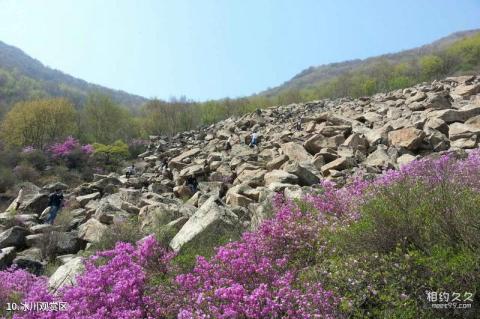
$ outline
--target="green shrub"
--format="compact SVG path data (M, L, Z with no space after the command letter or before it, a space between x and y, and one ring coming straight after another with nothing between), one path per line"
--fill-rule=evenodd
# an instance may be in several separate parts
M405 249L411 246L428 252L431 248L439 244L444 244L450 247L467 247L477 251L480 247L480 194L456 185L441 185L437 187L430 187L420 184L400 183L387 188L362 207L360 220L347 229L343 241L344 247L351 251L366 250L381 252L390 252L399 244Z
M39 172L32 166L28 164L23 163L15 167L13 170L14 173L17 178L22 181L28 181L33 183L37 182L40 176Z
M114 248L117 242L125 242L134 244L143 237L143 236L139 230L138 224L135 218L110 225L104 233L101 238L99 242L93 244L90 250L91 252L107 250Z
M347 318L475 318L475 311L434 309L427 299L427 291L470 293L476 295L480 288L479 220L480 210L480 194L451 183L446 183L431 187L419 183L413 184L404 181L388 187L362 206L360 219L342 227L324 230L325 246L317 252L317 260L312 266L304 270L301 276L305 282L318 281L342 298L340 308ZM473 309L479 305L479 298L475 296Z
M23 153L21 153L21 158L23 162L39 171L41 171L45 169L48 163L48 159L46 154L43 151L39 150L32 150L34 151Z
M17 181L16 177L10 169L4 167L0 167L0 193L2 193L6 192L14 186Z
M169 243L178 232L180 230L175 227L172 227L164 225L155 229L155 236L159 243L160 243L165 246L168 246Z
M240 234L235 234L225 234L220 236L216 234L204 234L201 240L196 239L184 245L178 254L174 259L175 264L182 272L191 271L194 267L197 256L203 256L207 258L207 259L213 256L215 252L215 248L235 240L239 238Z
M114 143L110 145L108 145L97 143L93 144L94 150L94 158L101 166L105 167L110 170L115 171L120 167L122 162L129 157L128 145L119 140Z
M78 171L74 170L71 170L66 167L62 165L58 165L53 168L51 173L52 173L56 176L59 181L68 185L73 186L81 184L83 180L82 179L81 175Z

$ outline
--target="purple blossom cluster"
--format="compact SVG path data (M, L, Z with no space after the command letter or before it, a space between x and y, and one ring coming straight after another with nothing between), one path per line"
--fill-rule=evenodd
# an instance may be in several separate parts
M13 302L22 300L26 296L28 296L31 292L35 290L46 286L46 277L38 277L22 269L13 267L4 271L0 271L0 305L4 305L9 302Z
M359 209L361 205L390 185L401 182L414 184L417 183L423 183L431 187L437 187L443 185L459 185L476 191L480 191L480 181L479 177L480 167L480 149L476 149L468 152L465 158L459 158L459 155L453 152L444 154L435 158L427 158L413 161L397 170L388 170L378 177L372 180L367 180L358 176L354 178L348 185L338 188L334 182L326 180L321 181L322 186L322 194L317 194L307 195L304 200L312 204L318 211L340 217L345 217L356 219L359 217Z
M10 271L1 272L0 276L9 276L9 281L15 282L5 291L18 291L22 293L24 302L66 302L69 310L56 312L52 311L45 312L31 311L15 313L14 318L32 319L36 318L53 319L67 319L73 317L83 319L104 319L113 318L126 319L155 318L148 314L152 312L149 308L151 300L145 293L147 280L147 270L155 265L157 271L168 271L170 262L174 254L165 250L159 246L153 236L149 236L135 246L127 243L118 243L114 249L98 253L90 258L85 263L85 271L76 278L76 285L63 287L56 293L50 292L47 288L45 278L41 277L36 278L21 271Z
M62 142L53 144L49 148L50 152L54 158L62 158L66 157L76 150L80 150L84 154L88 155L92 154L94 150L93 146L89 144L81 145L79 141L73 137L69 136Z
M319 245L318 224L312 216L303 214L290 201L283 201L277 209L277 217L262 224L258 231L245 233L240 241L230 243L218 249L211 261L199 256L194 270L190 273L177 276L178 289L188 302L179 310L179 318L333 318L336 301L332 293L323 289L320 283L302 283L298 277L299 271L309 264L297 258L299 253L315 250Z

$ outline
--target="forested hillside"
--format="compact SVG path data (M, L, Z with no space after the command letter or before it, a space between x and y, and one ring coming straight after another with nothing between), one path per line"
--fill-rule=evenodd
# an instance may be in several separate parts
M408 76L412 82L418 81L421 76L430 76L439 73L443 75L456 72L472 71L476 61L467 61L466 56L475 52L466 52L462 54L461 50L470 41L462 42L468 38L478 36L480 30L473 30L457 32L440 39L430 44L400 52L373 57L362 60L355 60L318 66L312 66L304 70L285 83L275 88L268 90L263 93L268 96L274 96L291 89L320 91L320 87L337 82L344 82L345 78L352 76L357 77L352 81L348 81L344 85L348 91L348 86L358 86L355 82L360 80L359 76L363 75L373 81L380 82L384 76L392 78L386 85L390 90L403 83L406 79L395 79L401 76ZM426 65L433 55L440 65ZM353 93L362 94L370 94L369 90L361 92L356 88L351 88ZM374 87L373 82L369 89L383 89L383 87ZM336 94L325 89L323 94ZM437 70L422 70L428 68L437 67ZM468 58L475 60L472 55ZM343 92L337 92L339 96Z
M120 91L110 89L84 81L45 66L40 62L32 58L19 49L4 43L0 41L0 115L10 108L15 102L40 98L51 97L66 97L78 107L85 101L87 96L92 93L100 93L110 96L114 101L129 107L140 107L146 100L145 98Z

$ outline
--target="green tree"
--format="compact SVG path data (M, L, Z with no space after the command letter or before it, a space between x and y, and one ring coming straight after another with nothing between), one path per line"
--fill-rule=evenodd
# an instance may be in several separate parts
M81 113L80 122L81 133L83 139L90 142L107 143L111 143L119 139L127 140L138 135L138 127L129 111L125 108L115 103L110 97L97 93L89 96L85 106Z
M42 149L49 144L56 140L62 139L76 131L76 124L75 122L76 112L71 102L63 98L57 98L53 99L44 99L21 102L17 103L7 114L1 126L1 134L7 143L11 145L25 146L30 145L36 148Z
M144 126L146 131L150 134L156 135L167 134L173 134L182 131L192 129L203 123L201 113L202 109L199 104L188 100L184 97L179 99L173 98L168 102L156 99L149 101L144 108Z
M118 140L111 144L107 144L95 143L93 144L94 150L94 155L95 159L101 163L101 164L106 166L110 169L114 170L119 167L122 161L129 157L128 145L120 140Z
M420 60L420 65L422 78L426 80L427 80L440 77L443 75L443 71L444 65L443 59L438 56L434 55L426 55L428 56L423 56Z
M457 58L457 69L463 71L470 71L476 67L480 66L480 34L460 40L453 44L447 50L447 54L452 58Z

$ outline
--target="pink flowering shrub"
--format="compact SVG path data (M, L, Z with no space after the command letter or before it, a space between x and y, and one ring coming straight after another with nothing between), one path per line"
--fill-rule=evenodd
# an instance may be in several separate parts
M45 287L46 283L46 277L38 277L22 269L13 268L13 267L11 268L0 272L0 315L5 314L6 304L13 302L20 302L23 298L27 296L34 290L39 289L39 287Z
M91 156L94 152L93 146L89 144L81 145L79 141L73 137L69 136L62 142L53 144L48 149L52 157L58 164L67 166L67 168L72 169L82 169L82 173L87 173L91 171L89 163L91 160Z
M81 153L89 155L93 153L94 150L92 145L88 144L82 146L79 141L73 137L69 136L62 142L53 144L48 148L54 158L64 158L72 154L75 150L80 150Z
M296 258L300 255L304 257L304 252L314 252L319 246L318 229L319 225L312 216L304 215L289 201L282 203L274 220L266 221L257 232L245 233L241 241L230 243L218 249L216 255L209 261L202 257L198 257L196 266L191 273L179 275L176 279L180 291L187 302L181 308L179 318L334 318L335 299L331 292L324 290L320 283L300 283L297 276L299 270L308 265L309 260Z
M445 154L435 159L427 158L414 161L404 166L398 170L389 170L373 180L369 181L358 177L354 178L352 182L341 188L337 188L334 182L326 180L321 181L322 187L322 194L312 194L305 197L305 201L311 203L318 211L331 214L338 217L342 216L357 219L359 216L359 207L371 198L389 186L399 182L413 183L421 182L434 187L445 185L462 185L462 187L467 187L473 190L480 191L480 180L479 176L480 162L480 149L476 149L469 152L465 159L458 159L454 153Z
M85 271L77 277L77 282L75 286L66 286L55 294L48 292L44 282L33 289L25 290L22 284L22 277L14 276L14 281L20 279L19 289L24 292L26 302L50 301L62 301L68 303L68 311L53 312L17 312L13 318L47 318L66 319L70 318L99 319L117 318L121 319L144 318L149 317L149 298L145 295L147 271L155 265L155 272L167 272L169 268L168 264L174 255L159 247L151 235L138 244L137 247L126 243L118 243L114 249L98 253L90 258L85 263Z

